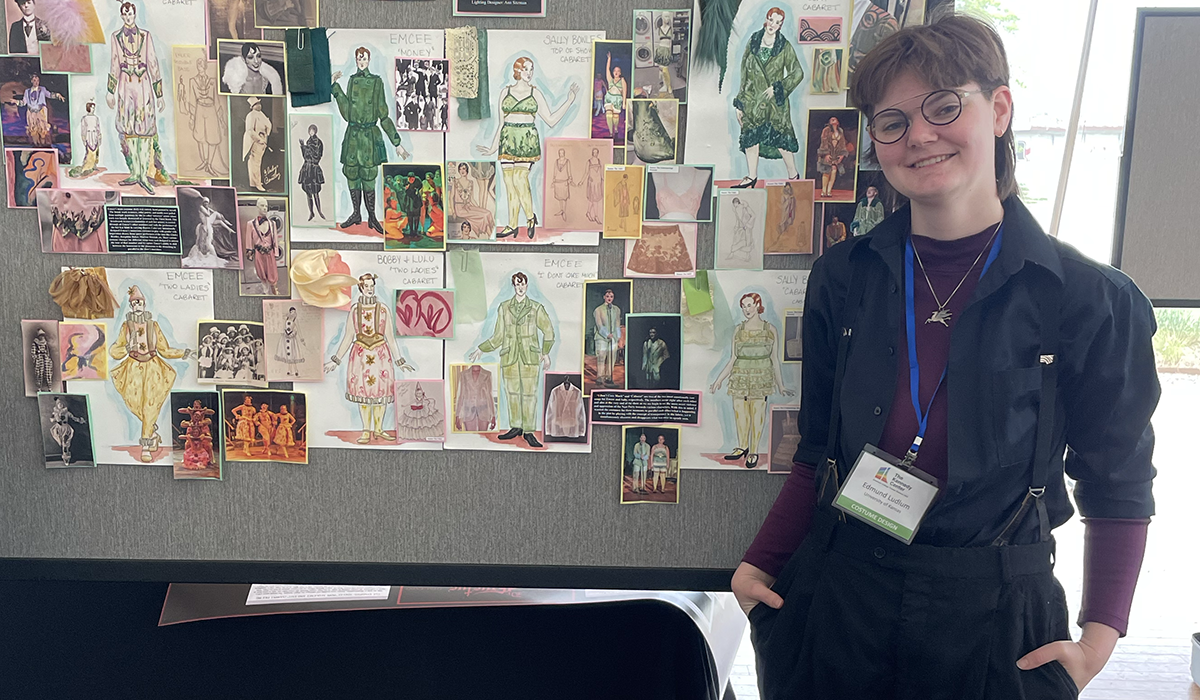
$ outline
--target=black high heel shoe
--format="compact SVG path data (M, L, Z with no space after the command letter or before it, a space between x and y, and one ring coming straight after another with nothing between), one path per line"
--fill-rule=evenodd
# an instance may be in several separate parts
M745 448L737 448L731 453L723 456L723 460L730 461L735 461L741 459L746 456L749 450Z
M495 235L497 239L518 235L518 230L511 226L507 226Z
M752 179L745 178L738 184L732 186L732 188L737 189L745 189L749 188L751 189L756 187L758 180L757 176L756 178Z
M536 214L527 221L527 231L529 239L533 239L535 235L536 229L539 222L538 221Z
M750 454L746 456L744 464L745 468L749 469L753 469L758 465L758 461L759 457L757 453L753 454Z

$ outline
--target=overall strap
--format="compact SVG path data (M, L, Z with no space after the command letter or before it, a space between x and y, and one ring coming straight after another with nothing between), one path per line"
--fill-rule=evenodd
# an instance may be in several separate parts
M1034 461L1029 494L1035 498L1040 530L1040 541L1047 541L1050 537L1050 524L1043 496L1048 482L1056 410L1059 344L1061 331L1060 327L1061 295L1056 286L1052 292L1040 298L1042 322L1042 351L1039 358L1042 380Z
M1029 509L1033 506L1037 513L1039 527L1039 542L1050 540L1050 524L1044 497L1049 478L1049 471L1056 413L1057 385L1059 361L1058 355L1060 338L1061 292L1056 284L1052 289L1038 297L1041 320L1041 352L1038 360L1041 370L1041 385L1035 447L1030 486L1017 511L992 544L996 546L1007 545L1019 527Z
M864 292L866 280L863 262L851 262L852 270L850 284L843 309L834 378L830 401L829 422L825 455L824 473L817 476L820 479L817 500L818 507L831 504L839 487L839 479L837 459L839 447L841 419L840 412L840 402L842 385L846 369L846 364L854 325L856 321Z

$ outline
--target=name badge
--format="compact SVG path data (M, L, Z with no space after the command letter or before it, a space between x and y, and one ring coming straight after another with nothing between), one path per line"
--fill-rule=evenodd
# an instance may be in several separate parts
M886 533L907 544L911 543L922 521L938 492L937 479L915 468L902 466L895 457L871 445L865 445L832 505L841 511Z

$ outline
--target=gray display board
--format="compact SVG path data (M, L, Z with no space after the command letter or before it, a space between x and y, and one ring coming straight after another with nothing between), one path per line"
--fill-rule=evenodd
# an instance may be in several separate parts
M618 505L621 428L597 426L591 455L478 452L392 452L313 450L309 466L230 463L223 482L174 482L170 468L123 466L48 471L43 465L37 408L22 392L20 318L55 319L62 316L46 290L62 264L173 268L179 260L160 256L65 256L40 253L34 212L0 209L0 228L6 236L6 270L0 279L4 363L0 363L3 423L0 475L0 558L0 575L242 582L296 582L676 588L721 588L751 541L785 478L760 472L686 471L679 505ZM321 3L323 23L331 27L449 27L472 23L452 16L450 1L400 2L354 0ZM547 18L478 20L479 26L493 28L603 29L614 39L630 39L633 0L609 2L552 2ZM234 274L217 271L215 304L218 318L261 319L260 299L238 297ZM637 312L678 312L678 280L636 280ZM621 278L623 241L602 241L599 248L556 249L565 252L599 252L601 278ZM700 228L699 266L712 265L713 224ZM767 256L769 268L810 268L811 256ZM685 8L688 0L672 0L666 7Z
M1181 119L1200 108L1200 23L1200 10L1140 9L1138 14L1131 85L1117 213L1114 263L1134 279L1156 306L1200 306L1200 247L1197 243L1197 227L1192 210L1200 177L1200 133L1181 126Z

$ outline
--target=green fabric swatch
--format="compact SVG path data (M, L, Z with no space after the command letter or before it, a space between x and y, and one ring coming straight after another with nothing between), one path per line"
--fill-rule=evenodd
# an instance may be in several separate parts
M711 281L712 292L714 339L713 350L719 350L725 348L731 342L736 323L735 319L730 309L730 304L723 291L719 281L714 277Z
M289 29L285 32L288 67L288 89L291 94L291 104L293 108L329 103L332 98L332 76L326 28L305 29ZM307 66L311 66L311 88L306 91L300 90L308 79L304 74ZM300 73L298 82L295 65L294 61L301 61ZM299 55L293 59L294 52Z
M487 315L488 305L485 289L485 280L479 250L465 250L456 247L448 250L448 259L455 284L455 312L456 322L471 323L484 321Z
M682 287L689 315L698 315L712 310L713 306L711 297L707 270L697 270L695 278L689 279L685 277L682 281Z

